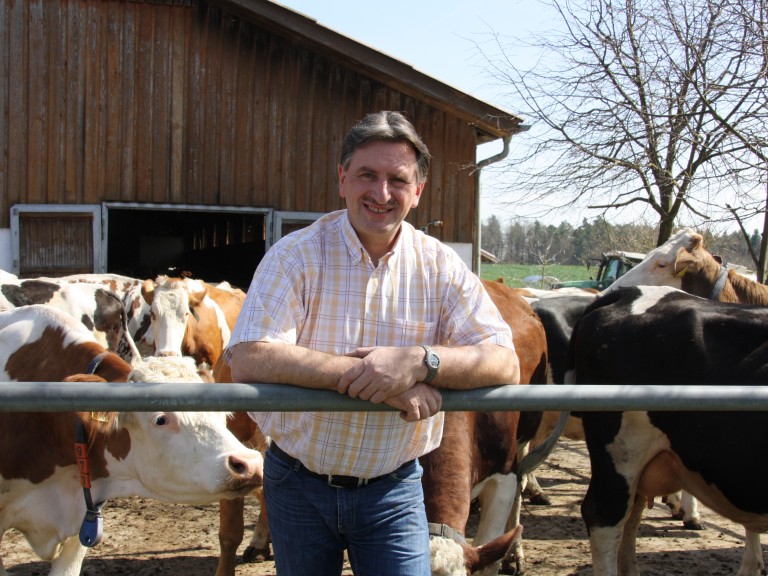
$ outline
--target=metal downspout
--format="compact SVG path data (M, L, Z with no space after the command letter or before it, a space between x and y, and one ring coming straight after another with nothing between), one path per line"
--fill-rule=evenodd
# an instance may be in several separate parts
M482 169L487 166L502 160L506 158L509 152L509 145L511 136L506 136L502 138L503 148L501 152L491 157L484 159L477 164L477 168L474 173L475 181L475 199L476 219L475 240L473 244L473 272L480 276L481 260L481 230L482 226L481 215L481 189L480 178Z

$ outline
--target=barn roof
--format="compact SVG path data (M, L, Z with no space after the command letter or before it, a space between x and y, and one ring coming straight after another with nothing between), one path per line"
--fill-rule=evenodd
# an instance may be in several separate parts
M526 129L520 117L495 107L419 71L410 65L320 24L314 19L269 0L212 0L211 3L241 19L274 31L298 44L324 54L375 80L425 102L440 110L448 111L462 118L476 127L478 142L483 143L513 135Z

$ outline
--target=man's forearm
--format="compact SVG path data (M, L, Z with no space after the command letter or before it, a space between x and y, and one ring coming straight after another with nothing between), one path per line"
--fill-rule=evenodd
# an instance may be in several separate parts
M233 379L237 382L255 382L291 384L307 388L336 390L338 381L341 375L360 360L353 358L333 355L289 344L257 342L259 343L241 343L233 348L231 364Z
M518 384L520 379L519 363L518 358L514 350L493 344L478 345L457 347L434 347L440 356L441 362L438 374L431 384L439 388L448 389L472 389L503 384Z

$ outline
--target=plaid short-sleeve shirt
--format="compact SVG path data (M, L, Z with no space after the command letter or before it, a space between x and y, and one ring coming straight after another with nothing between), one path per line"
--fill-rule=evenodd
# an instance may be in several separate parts
M513 348L511 331L477 278L452 249L404 222L395 248L374 267L347 218L346 209L326 215L308 227L284 237L267 252L257 269L228 347L247 341L285 342L340 356L362 346L462 345L492 343ZM414 423L405 423L396 412L252 412L262 431L314 472L372 477L393 471L403 463L437 448L442 435L443 413Z

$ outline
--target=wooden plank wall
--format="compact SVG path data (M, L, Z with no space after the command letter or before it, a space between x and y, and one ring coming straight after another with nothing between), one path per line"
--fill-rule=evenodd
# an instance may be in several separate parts
M9 1L0 2L0 82L0 127L0 227L9 227L9 207L15 203L92 204L104 201L271 207L281 210L323 212L343 207L337 193L336 170L341 139L351 124L368 112L383 109L402 110L411 118L435 157L424 198L410 219L417 227L439 218L445 227L430 232L447 241L471 243L475 216L474 180L468 167L475 159L475 129L464 121L353 71L339 62L204 4L171 5L113 0Z

